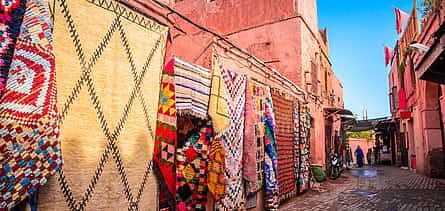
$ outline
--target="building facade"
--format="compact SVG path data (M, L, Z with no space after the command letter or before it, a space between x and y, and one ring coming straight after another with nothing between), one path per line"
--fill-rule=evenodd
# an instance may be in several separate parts
M444 133L443 108L445 102L442 95L444 88L445 79L436 73L438 69L444 70L444 64L440 62L444 55L438 50L434 51L437 45L443 46L443 40L444 14L445 1L437 1L435 5L431 5L429 10L421 20L421 26L419 30L417 7L415 3L404 32L398 42L392 61L391 70L389 74L390 102L391 111L393 119L396 124L396 146L398 154L399 164L407 163L409 167L418 173L433 177L445 177ZM426 46L426 50L415 46L419 44Z
M325 166L326 156L326 142L331 141L335 133L331 132L327 137L325 131L340 131L340 122L337 116L330 123L336 122L334 126L330 125L325 129L325 120L327 116L324 110L327 107L338 107L343 109L343 98L340 80L336 79L331 67L331 63L329 59L329 48L327 30L318 30L317 8L315 0L305 0L301 1L291 0L282 0L278 1L270 0L257 1L253 0L244 1L224 0L215 0L211 1L201 0L183 0L174 2L174 8L195 22L223 35L229 40L247 51L268 65L274 68L280 73L308 93L308 101L310 108L312 120L311 137L311 163ZM335 106L332 99L336 99Z

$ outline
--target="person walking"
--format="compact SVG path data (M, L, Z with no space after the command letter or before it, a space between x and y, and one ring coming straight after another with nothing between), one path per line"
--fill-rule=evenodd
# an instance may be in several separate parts
M366 155L368 165L371 166L372 164L372 158L371 160L372 156L372 149L368 149L368 151Z
M355 151L356 158L357 160L357 164L359 168L363 167L363 162L364 154L362 150L359 145L358 145Z
M349 169L349 168L351 165L351 158L352 160L351 156L352 158L351 154L352 156L351 150L349 146L346 147L345 156L345 164L347 169Z

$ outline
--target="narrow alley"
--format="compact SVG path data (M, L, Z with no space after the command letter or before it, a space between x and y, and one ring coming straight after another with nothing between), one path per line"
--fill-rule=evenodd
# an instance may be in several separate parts
M377 167L358 169L346 170L339 179L321 183L320 187L315 187L309 192L299 197L293 199L282 205L279 209L284 211L291 210L402 210L406 211L411 210L445 210L445 181L426 177L400 168L386 166L388 167Z

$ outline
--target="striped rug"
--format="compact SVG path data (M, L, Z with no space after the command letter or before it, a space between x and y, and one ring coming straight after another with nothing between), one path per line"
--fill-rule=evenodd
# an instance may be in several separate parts
M273 89L271 93L272 93L272 98L275 117L276 123L275 133L276 141L276 146L278 165L278 179L280 201L293 196L295 193L295 186L296 188L295 179L295 149L294 145L295 141L294 136L293 113L293 102L290 98L276 90Z
M191 115L202 119L206 119L208 115L209 100L210 94L211 78L211 74L210 70L194 64L185 61L175 57L174 61L175 75L176 97L176 107L178 115Z

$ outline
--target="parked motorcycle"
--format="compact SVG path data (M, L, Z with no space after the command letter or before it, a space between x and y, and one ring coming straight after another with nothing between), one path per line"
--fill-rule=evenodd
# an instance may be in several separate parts
M338 155L337 153L334 153L330 155L330 160L331 160L329 172L329 178L334 180L340 177L342 170L343 172L343 167L342 160Z

